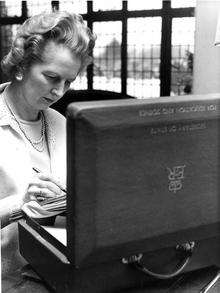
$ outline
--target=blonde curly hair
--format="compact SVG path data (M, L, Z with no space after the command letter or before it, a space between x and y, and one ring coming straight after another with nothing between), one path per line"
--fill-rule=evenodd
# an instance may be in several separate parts
M26 70L33 64L37 62L43 62L42 56L45 45L51 40L57 43L66 45L81 61L80 74L92 61L91 52L95 44L96 37L85 24L81 15L65 12L55 11L57 12L45 13L34 16L26 20L19 28L10 50L8 54L3 59L1 63L3 72L11 79L14 79L16 73L22 69Z

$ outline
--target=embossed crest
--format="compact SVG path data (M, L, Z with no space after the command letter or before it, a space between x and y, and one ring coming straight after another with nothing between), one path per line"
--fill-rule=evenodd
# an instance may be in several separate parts
M181 165L179 166L175 166L171 168L166 167L169 173L168 172L169 186L168 184L169 191L176 193L177 191L182 189L184 176L184 171L186 166L185 165Z

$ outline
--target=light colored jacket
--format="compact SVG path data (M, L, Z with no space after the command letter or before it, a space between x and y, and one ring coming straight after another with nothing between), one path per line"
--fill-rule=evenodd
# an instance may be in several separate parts
M0 96L0 214L7 205L7 203L13 204L11 202L15 196L21 196L26 193L31 176L33 176L32 164L28 149L25 143L20 129L16 122L11 115L1 95ZM51 160L51 168L53 176L58 179L65 187L66 181L66 119L59 113L53 109L49 109L44 112L49 151ZM2 271L3 275L19 267L25 263L23 259L19 254L18 247L18 241L17 224L13 223L5 227L1 230L2 266Z

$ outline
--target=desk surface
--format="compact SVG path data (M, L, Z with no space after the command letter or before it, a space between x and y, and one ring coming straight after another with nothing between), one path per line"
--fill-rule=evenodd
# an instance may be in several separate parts
M181 275L172 280L160 281L153 283L149 284L146 288L142 289L135 289L123 291L123 292L134 293L198 293L215 275L217 271L217 267L210 267L205 269ZM30 278L35 276L30 273L32 272L29 268L27 275L22 277L21 273L8 276L2 280L2 292L5 293L48 293L52 292L42 281L35 278ZM209 293L220 293L220 280L210 289Z

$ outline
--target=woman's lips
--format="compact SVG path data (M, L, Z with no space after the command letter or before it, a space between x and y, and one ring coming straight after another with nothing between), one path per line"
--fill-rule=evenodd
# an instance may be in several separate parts
M45 99L47 103L53 103L54 102L53 99L52 99L45 97L43 98Z

